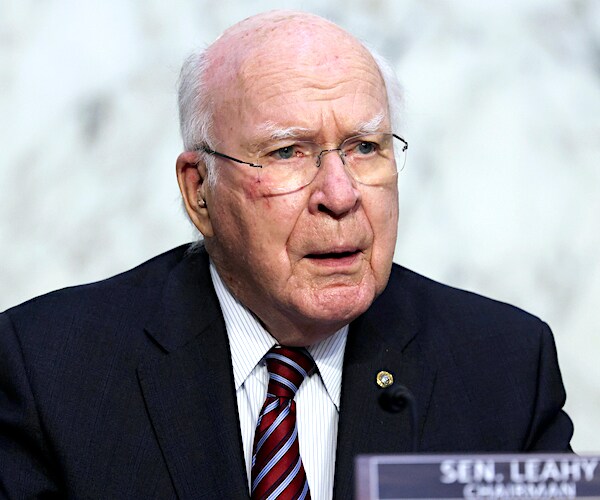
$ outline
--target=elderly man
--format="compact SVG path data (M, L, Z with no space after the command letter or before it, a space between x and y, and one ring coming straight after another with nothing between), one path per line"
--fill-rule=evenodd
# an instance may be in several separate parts
M0 316L0 490L9 497L80 498L348 498L352 496L353 460L358 453L410 452L413 435L422 452L568 450L573 425L561 409L565 398L551 334L546 324L516 308L438 284L392 263L398 217L397 170L407 148L393 115L399 95L389 69L352 36L326 20L305 13L275 12L252 17L229 29L203 53L189 58L181 74L180 113L185 150L177 160L177 177L189 217L204 237L203 242L171 251L121 275L102 282L55 292L10 310ZM378 402L384 387L406 386L413 394L419 417L413 430L407 413L388 413Z

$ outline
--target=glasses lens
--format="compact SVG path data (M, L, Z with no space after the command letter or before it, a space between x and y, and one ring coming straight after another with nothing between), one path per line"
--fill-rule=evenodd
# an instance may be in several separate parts
M320 146L312 142L302 141L297 141L274 146L259 154L259 161L263 166L258 173L262 191L266 193L285 193L297 190L311 183L318 171L316 164L316 158L320 151Z
M340 147L344 153L347 167L356 181L366 185L382 185L394 181L397 175L397 163L403 168L406 154L402 144L397 144L398 147L394 148L394 134L368 134L349 138Z

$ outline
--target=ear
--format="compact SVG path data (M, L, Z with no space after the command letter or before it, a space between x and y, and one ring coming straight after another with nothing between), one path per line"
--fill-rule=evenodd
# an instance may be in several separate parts
M207 169L205 164L197 152L186 151L180 154L176 163L177 179L187 213L195 226L202 233L205 238L210 238L214 234L206 199L208 189L207 184Z

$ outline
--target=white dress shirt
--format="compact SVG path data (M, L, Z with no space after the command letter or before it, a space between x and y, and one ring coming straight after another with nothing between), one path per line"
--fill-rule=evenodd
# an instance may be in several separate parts
M328 500L332 498L334 477L343 359L348 330L347 325L330 337L307 348L319 369L301 384L295 398L296 404L299 447L313 500ZM248 480L250 485L252 451L257 419L266 397L268 382L268 373L263 357L277 342L264 328L252 313L234 297L223 282L211 260L210 267L211 275L224 317L231 352L236 393Z

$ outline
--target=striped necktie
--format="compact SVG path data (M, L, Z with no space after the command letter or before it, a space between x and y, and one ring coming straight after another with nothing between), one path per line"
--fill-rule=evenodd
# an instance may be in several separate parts
M314 361L304 348L275 346L264 356L269 374L269 381L266 399L259 416L255 435L252 462L252 500L265 499L295 500L300 499L310 499L310 493L303 464L300 456L296 420L296 407L294 397L302 381L314 371L315 367Z

